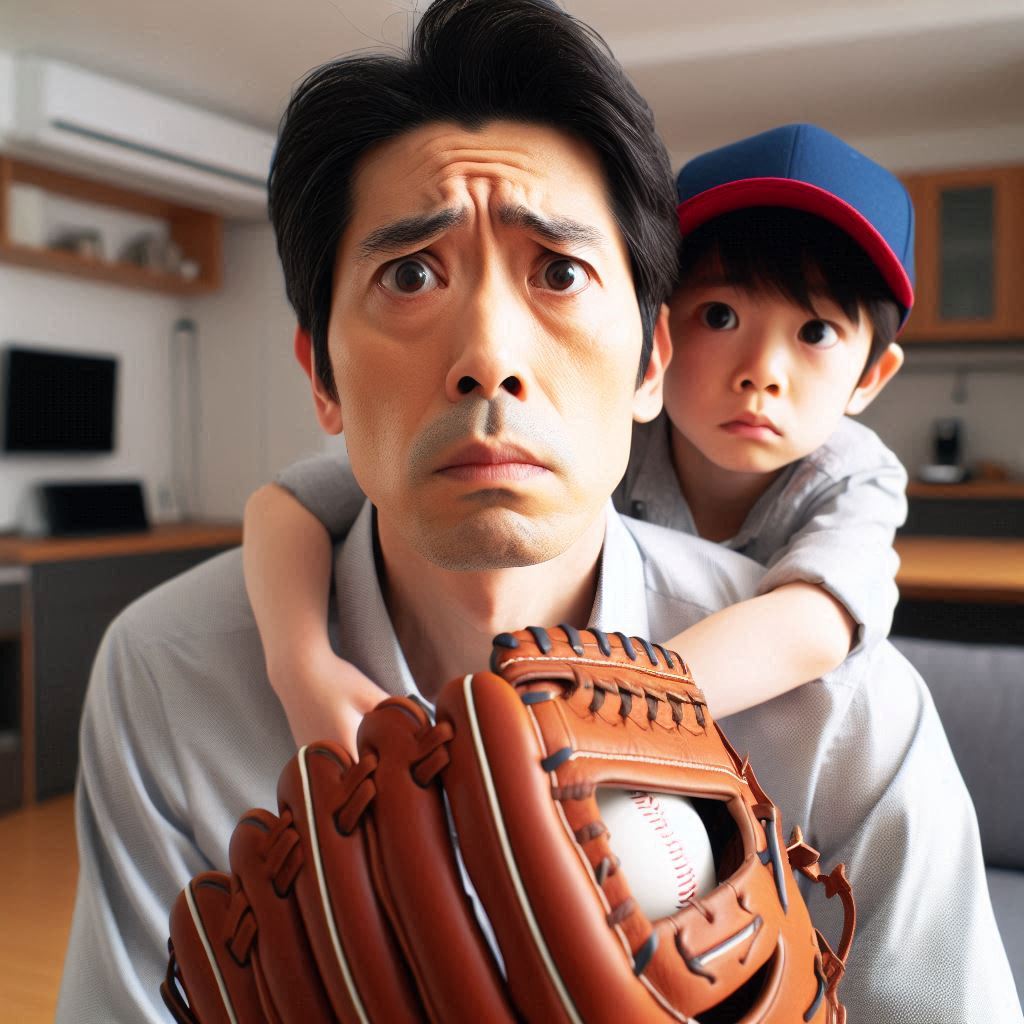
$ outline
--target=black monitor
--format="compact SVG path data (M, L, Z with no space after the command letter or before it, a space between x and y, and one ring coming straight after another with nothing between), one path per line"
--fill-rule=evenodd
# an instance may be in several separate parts
M113 451L117 368L117 358L106 356L87 356L76 353L10 346L5 349L3 364L3 451L10 453L96 453Z

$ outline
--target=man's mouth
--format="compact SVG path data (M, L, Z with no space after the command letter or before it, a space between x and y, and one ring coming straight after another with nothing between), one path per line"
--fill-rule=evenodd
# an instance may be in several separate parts
M510 443L490 444L479 442L472 442L461 446L444 456L435 472L450 479L482 483L505 483L533 479L551 471L544 460L522 447Z

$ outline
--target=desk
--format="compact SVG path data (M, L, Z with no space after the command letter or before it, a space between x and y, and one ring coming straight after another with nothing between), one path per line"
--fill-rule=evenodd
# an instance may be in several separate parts
M9 611L16 594L17 672L19 679L16 702L6 698L0 687L0 772L16 790L20 776L20 800L25 805L72 789L78 762L78 724L91 666L104 631L121 610L146 591L241 541L241 529L238 523L181 523L156 526L142 532L82 537L34 538L0 535L0 612Z
M996 538L905 536L896 538L895 546L902 564L896 578L902 599L991 604L1024 604L1024 539Z

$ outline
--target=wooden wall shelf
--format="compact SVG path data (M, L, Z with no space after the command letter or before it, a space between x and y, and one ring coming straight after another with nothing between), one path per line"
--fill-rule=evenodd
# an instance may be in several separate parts
M219 215L183 206L129 190L93 181L0 155L0 261L41 270L71 275L133 288L185 296L208 293L221 288L223 253L223 222ZM33 185L46 192L87 204L97 204L166 221L169 236L181 249L184 258L199 264L199 275L193 279L128 263L87 257L72 252L17 244L10 237L8 208L11 186L18 184Z

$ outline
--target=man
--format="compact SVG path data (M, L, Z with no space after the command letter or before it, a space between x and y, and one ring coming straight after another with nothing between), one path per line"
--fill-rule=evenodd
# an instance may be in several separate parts
M417 30L410 59L363 57L335 62L306 79L286 114L272 175L271 208L289 294L299 318L296 354L310 378L318 419L330 432L344 429L354 471L370 501L335 557L338 651L392 693L434 694L446 679L485 664L493 633L532 622L579 621L639 635L669 636L721 606L752 594L762 569L732 552L616 517L607 501L626 464L632 422L656 414L669 343L661 310L675 268L674 198L667 161L647 109L594 35L542 0L442 0L427 11ZM168 907L187 879L203 869L227 867L227 843L236 819L249 805L273 806L277 774L294 751L284 713L271 696L237 553L228 553L165 585L127 610L111 628L98 655L83 720L78 805L81 879L58 1016L63 1022L167 1020L157 992L165 958ZM730 720L730 735L751 757L791 823L802 822L829 859L846 859L861 902L862 931L844 994L853 1020L994 1021L1021 1019L985 890L973 813L929 699L917 677L879 662L866 671L847 671ZM942 816L932 812L941 785Z

